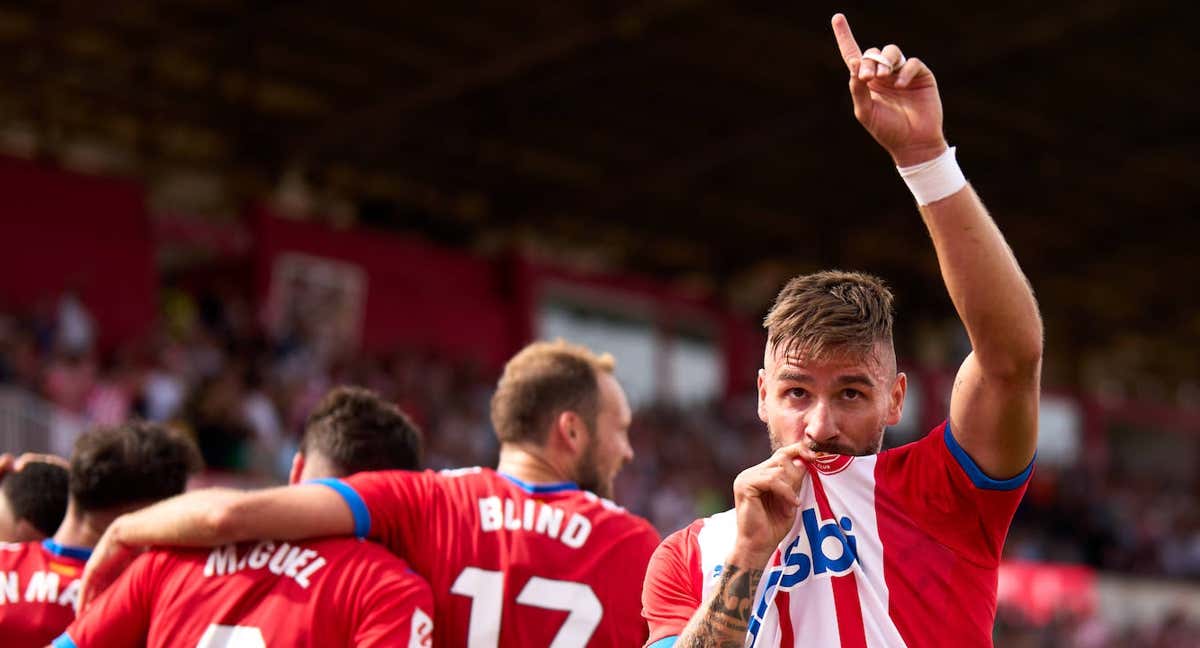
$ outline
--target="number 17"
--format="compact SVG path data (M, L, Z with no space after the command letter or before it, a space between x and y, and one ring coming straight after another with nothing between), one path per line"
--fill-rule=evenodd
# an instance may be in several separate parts
M603 617L603 606L590 587L581 583L532 577L518 595L516 602L521 605L568 612L568 616L548 648L573 648L585 646ZM504 575L500 572L467 567L459 574L450 592L472 598L472 603L468 631L468 648L494 648L498 647L503 603Z

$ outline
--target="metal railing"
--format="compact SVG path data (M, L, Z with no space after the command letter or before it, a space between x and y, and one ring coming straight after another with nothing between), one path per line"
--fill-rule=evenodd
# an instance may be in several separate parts
M20 453L25 452L47 452L69 457L74 440L86 429L86 421L82 418L57 408L29 391L14 387L0 387L0 452Z

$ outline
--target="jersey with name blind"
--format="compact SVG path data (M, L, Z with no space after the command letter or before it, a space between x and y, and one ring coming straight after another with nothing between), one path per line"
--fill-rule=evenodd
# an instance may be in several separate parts
M42 648L62 632L75 618L75 605L81 584L79 580L91 549L62 546L48 539L41 542L13 543L0 543L0 644L6 648Z
M885 647L902 646L990 646L996 609L998 568L1008 527L1027 485L1032 465L1013 479L1000 481L987 478L955 440L946 422L921 440L871 456L830 456L810 469L800 493L802 501L794 525L767 564L754 599L746 646L769 648L799 646ZM670 647L716 582L736 539L736 510L697 521L672 535L656 550L647 575L642 611L650 626L649 646Z
M403 561L375 544L355 539L343 538L295 542L258 541L203 550L152 551L142 556L55 641L54 648L132 648L137 647L258 648L288 646L312 648L397 646L427 648L432 645L432 595L426 582L414 574Z
M354 513L358 533L377 539L407 560L433 587L436 613L435 646L538 648L639 646L645 641L647 629L640 616L640 593L646 566L660 538L647 521L571 483L529 484L486 468L469 468L439 473L394 471L357 474L343 481L322 481L340 491Z

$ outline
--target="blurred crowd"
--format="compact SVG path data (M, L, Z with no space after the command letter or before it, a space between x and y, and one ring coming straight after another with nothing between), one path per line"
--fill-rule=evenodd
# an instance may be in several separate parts
M1000 606L993 636L995 645L1006 648L1194 648L1200 644L1200 625L1181 611L1172 612L1155 622L1119 628L1096 615L1084 616L1061 615L1044 624L1031 623L1018 609Z
M196 438L212 475L265 481L282 481L304 419L320 396L336 384L350 383L365 386L396 402L426 431L426 464L433 468L493 464L497 448L487 412L495 375L476 364L413 349L378 355L329 353L307 339L302 328L274 336L263 335L250 303L239 295L167 289L161 317L150 336L124 342L104 355L97 351L95 324L80 300L70 291L23 314L0 313L0 383L24 388L88 424L117 423L131 416L185 425ZM1156 475L1091 478L1081 467L1039 467L1010 534L1007 550L1011 557L1079 563L1134 574L1200 579L1200 505L1188 489L1164 488ZM752 393L744 399L683 408L661 403L640 408L631 437L637 456L616 484L620 502L651 520L663 533L679 528L696 517L729 508L732 477L769 453L765 432L756 415Z
M1194 485L1175 483L1159 474L1129 474L1113 471L1099 478L1078 466L1057 469L1049 466L1039 468L1017 515L1006 546L1008 557L1036 560L1087 564L1106 570L1141 576L1198 580L1200 576L1200 505Z
M105 354L98 351L95 324L82 302L70 292L24 313L0 312L0 387L31 392L86 425L116 423L132 416L184 426L195 437L208 467L206 482L246 485L282 483L304 419L321 395L337 384L359 383L398 403L425 430L427 466L437 468L494 464L497 448L487 413L495 376L478 365L412 349L377 355L331 353L306 336L302 326L274 337L263 334L250 304L238 295L170 289L164 294L162 315L149 336L124 342ZM1006 550L1008 557L1088 564L1106 570L1159 577L1200 579L1200 505L1185 489L1165 488L1151 475L1091 479L1081 467L1054 468L1039 467L1011 531ZM733 476L769 453L766 434L756 415L752 393L743 398L696 408L657 404L638 409L631 437L637 456L617 480L617 500L652 521L665 535L698 517L729 508ZM1018 610L1001 608L996 630L998 646L1150 646L1166 648L1194 645L1200 630L1181 614L1150 627L1114 629L1099 619L1064 617L1047 624L1029 623Z
M24 313L0 312L0 388L19 388L37 395L87 424L116 423L133 416L183 425L193 434L204 455L210 480L249 484L282 482L304 418L319 398L332 386L349 382L367 387L398 403L426 432L426 464L432 468L494 464L497 448L487 413L495 374L469 361L454 360L414 348L380 355L333 353L308 337L303 326L266 336L249 301L235 292L189 291L168 287L162 298L162 315L150 334L100 354L94 321L79 298L69 291ZM1200 506L1192 491L1163 487L1154 475L1090 478L1081 468L1040 466L1015 521L1006 550L1010 557L1082 563L1109 571L1200 580ZM729 508L732 479L741 469L762 460L768 452L765 430L756 417L752 393L744 398L702 407L646 406L639 409L631 435L637 457L617 481L617 497L622 504L651 520L664 533L684 526L694 518Z
M329 388L348 383L364 386L399 404L425 432L425 462L430 469L495 464L497 447L489 419L489 404L496 376L472 362L454 360L419 350L401 350L381 355L325 353L306 340L302 330L278 337L263 335L249 304L237 296L170 290L164 298L163 316L148 337L124 342L108 353L98 353L92 319L73 293L21 315L0 312L0 385L36 393L59 410L87 424L114 424L132 416L184 426L195 438L205 458L208 482L262 483L283 481L307 412ZM637 456L617 481L617 499L667 532L687 524L697 516L727 509L733 475L767 455L769 446L750 399L745 402L697 409L655 404L638 410L631 439Z

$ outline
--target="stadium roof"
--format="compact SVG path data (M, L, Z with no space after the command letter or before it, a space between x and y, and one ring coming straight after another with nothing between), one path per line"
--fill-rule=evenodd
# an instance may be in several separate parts
M948 136L1037 287L1062 379L1079 379L1079 358L1099 347L1121 356L1102 370L1158 372L1175 379L1194 375L1200 359L1200 293L1188 286L1198 262L1200 176L1191 75L1198 48L1180 26L1196 24L1194 5L1160 1L1103 0L1073 3L828 3L673 0L625 2L366 3L118 0L111 2L10 2L0 9L0 133L10 150L29 140L36 154L52 157L92 144L105 149L109 166L153 184L171 169L217 169L234 202L270 191L286 171L300 168L317 191L352 197L368 224L414 228L442 241L476 246L530 234L544 250L590 250L607 264L701 283L753 308L762 307L782 272L827 266L862 267L889 277L903 304L948 309L923 227L885 157L852 120L842 67L827 24L834 10L846 11L861 43L881 45L893 39L931 65L943 91Z

